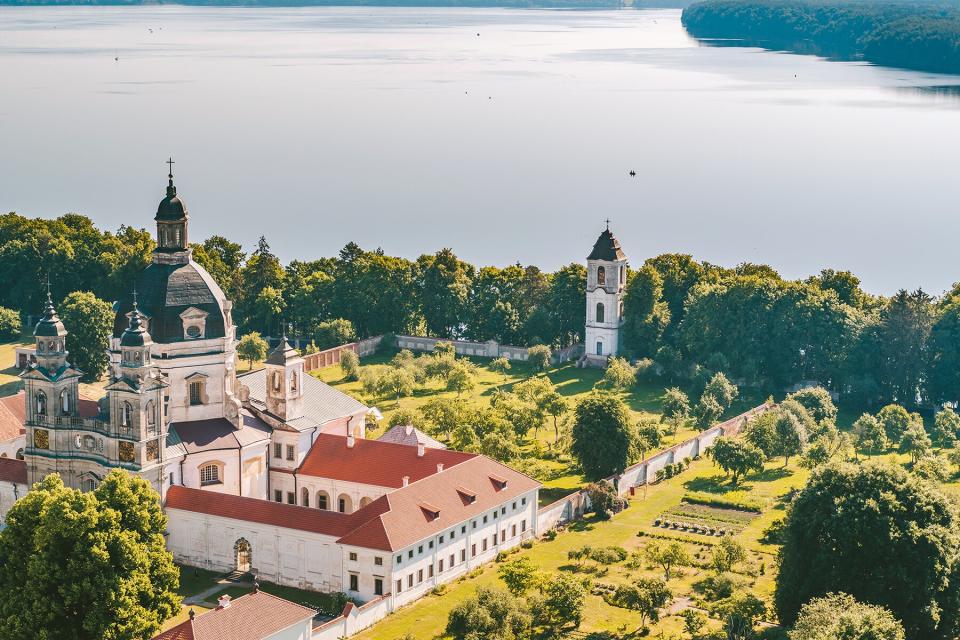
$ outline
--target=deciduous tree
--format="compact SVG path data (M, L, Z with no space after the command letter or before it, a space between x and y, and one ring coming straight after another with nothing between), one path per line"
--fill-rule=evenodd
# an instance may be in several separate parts
M99 380L106 372L108 364L107 350L109 346L109 339L112 334L114 317L112 305L89 292L73 292L67 296L59 306L59 314L68 333L66 344L71 362L75 367L84 372L82 380L88 382Z
M572 436L571 452L577 458L587 478L595 480L622 472L636 457L637 434L626 406L620 398L609 394L593 393L580 401L576 408Z

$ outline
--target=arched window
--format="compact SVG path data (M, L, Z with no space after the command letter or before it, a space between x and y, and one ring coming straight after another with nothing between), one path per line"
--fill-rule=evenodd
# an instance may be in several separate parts
M16 459L19 460L24 460L24 450L25 449L21 448L17 450L16 455Z
M201 487L215 484L220 484L222 481L220 473L220 466L215 463L208 463L201 466L199 470Z
M274 372L273 377L273 386L274 390L280 390L282 383L282 376L280 372Z
M338 505L337 505L339 513L352 513L352 502L350 498L347 494L341 494L338 499Z
M603 303L598 302L596 306L596 322L601 323L605 322L605 309Z
M308 488L304 487L301 492L301 506L309 507L310 498L309 497L310 493Z
M156 404L151 399L146 405L145 410L148 430L148 435L156 435Z
M602 266L597 266L597 286L605 286L606 282L605 273L605 268Z
M36 395L36 413L41 416L45 416L47 412L47 399L46 395L43 391L39 391Z
M133 409L132 405L128 402L123 402L121 408L121 425L128 428L132 426L132 421Z
M69 415L70 409L70 399L68 391L65 389L60 392L60 398L61 410L64 415Z
M291 375L291 390L296 392L297 388L297 375L294 371Z
M359 504L359 508L361 509L363 508L372 502L372 499L366 496L365 496L363 497L362 497Z
M329 497L327 493L320 490L317 494L317 508L321 510L329 510Z
M94 491L98 484L96 479L92 478L87 478L82 481L81 486L82 490L87 492Z

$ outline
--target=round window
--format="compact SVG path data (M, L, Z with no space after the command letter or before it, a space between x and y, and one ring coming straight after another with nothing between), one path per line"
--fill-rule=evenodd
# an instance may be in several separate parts
M194 325L187 327L186 333L188 337L193 338L198 338L201 334L201 330L199 326Z

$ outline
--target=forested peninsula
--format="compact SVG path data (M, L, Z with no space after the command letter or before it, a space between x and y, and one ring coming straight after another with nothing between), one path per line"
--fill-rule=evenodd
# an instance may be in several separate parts
M863 60L877 64L931 72L960 73L960 7L953 3L931 3L899 1L876 3L847 0L833 1L801 0L709 0L693 4L683 12L682 21L687 31L698 39L734 40L741 44L847 60Z

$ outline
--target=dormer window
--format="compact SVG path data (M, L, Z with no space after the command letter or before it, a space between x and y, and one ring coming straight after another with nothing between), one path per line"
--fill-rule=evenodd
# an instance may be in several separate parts
M200 309L191 306L179 315L183 324L183 331L184 339L189 340L195 340L204 338L205 334L205 326L208 313Z

